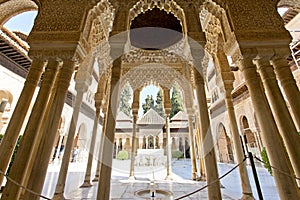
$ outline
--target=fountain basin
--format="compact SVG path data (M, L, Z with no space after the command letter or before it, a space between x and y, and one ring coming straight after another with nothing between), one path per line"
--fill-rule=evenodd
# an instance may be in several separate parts
M154 196L152 192L154 190L150 189L142 189L144 190L139 190L135 192L135 196L136 196L143 199L156 200L172 200L173 198L173 193L169 191L157 189L155 189Z

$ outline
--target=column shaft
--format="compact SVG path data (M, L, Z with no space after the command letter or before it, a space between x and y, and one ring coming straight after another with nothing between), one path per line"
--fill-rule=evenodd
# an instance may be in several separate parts
M166 140L167 144L166 148L167 158L167 175L166 179L168 180L172 180L172 174L171 176L172 170L172 157L171 146L172 144L170 132L170 124L169 126L170 121L169 114L166 114L165 121L166 119L166 130L167 142Z
M214 148L214 143L212 135L210 126L210 122L208 112L207 102L203 78L198 71L194 69L195 78L196 82L196 92L199 109L200 119L201 123L200 124L200 131L202 139L202 148L204 156L207 179L207 184L212 184L208 188L208 196L210 200L216 199L221 200L220 182L215 180L218 180L218 172L217 165ZM216 181L214 184L211 183Z
M244 155L241 142L237 124L234 108L231 96L231 90L227 91L226 92L226 96L225 101L229 119L230 129L231 129L234 146L237 162L240 163L243 161L245 155ZM246 166L246 162L245 162L239 166L239 171L242 189L243 195L243 199L246 199L247 196L253 199L253 197L250 183Z
M56 86L59 82L59 87L57 87L56 91L50 111L47 117L46 124L41 132L44 132L38 150L38 154L34 163L33 168L31 172L29 181L27 187L32 190L38 193L42 193L43 186L47 172L48 165L50 160L44 158L50 158L51 156L52 150L60 120L62 111L64 106L65 100L72 75L74 71L74 66L75 66L73 61L64 61L64 63L60 73L59 74L58 81L56 81ZM32 200L34 199L38 200L40 198L35 196L30 193L26 192L24 199ZM57 150L57 154L59 153Z
M88 160L86 169L84 183L80 186L83 187L90 187L92 186L91 181L92 164L93 162L95 147L97 134L98 132L98 126L100 114L100 110L99 109L96 113L94 120L93 130L90 147L89 152Z
M294 78L290 68L287 63L286 59L282 58L276 58L271 61L271 62L274 67L278 80L279 80L291 108L291 110L295 119L295 123L297 126L299 132L300 129L300 103L299 98L300 100L300 94L299 89Z
M132 134L133 132L132 138L131 155L131 159L130 172L129 179L133 180L135 179L134 174L134 166L136 151L136 126L137 118L137 114L136 112L133 116L133 125Z
M97 200L105 200L109 199L110 195L110 185L111 175L112 161L114 141L116 120L115 117L117 115L117 111L119 98L119 85L118 81L120 80L121 70L121 59L117 58L113 63L112 71L112 75L110 87L111 87L109 98L107 116L105 136L102 155L102 160L101 167L99 184L98 185ZM117 96L113 96L114 93Z
M53 199L59 199L57 200L64 199L63 195L66 179L71 154L72 150L73 144L78 118L79 113L82 101L85 88L82 88L82 90L77 90L77 94L75 99L75 103L73 112L69 129L67 141L64 149L64 153L58 179L56 186L55 193Z
M98 159L97 163L97 167L95 177L93 180L94 181L99 181L100 174L101 168L103 149L104 142L105 138L106 126L106 115L107 117L106 111L102 110L104 114L103 119L102 130L100 142L99 149Z
M251 99L255 110L259 125L262 131L262 138L266 147L268 155L270 160L270 164L275 167L279 170L291 175L290 177L276 170L273 171L274 176L278 191L281 199L285 200L292 199L299 199L299 192L295 181L292 177L291 168L284 146L280 137L279 132L276 126L270 107L268 106L266 97L261 87L261 82L259 78L255 67L252 62L252 59L245 59L240 62L240 66L248 88L250 93Z
M55 60L50 59L48 62L42 83L35 103L25 130L19 149L17 153L10 173L10 177L14 180L18 182L19 184L24 185L25 179L31 164L36 154L35 147L35 145L39 145L40 140L42 135L40 129L47 105L53 84L57 74L59 63ZM7 182L6 186L3 192L1 199L18 199L21 191L20 187L11 182Z
M18 101L15 108L12 116L9 123L6 131L0 145L0 154L1 152L0 161L0 170L5 173L7 169L9 163L13 152L25 118L33 96L41 76L43 69L43 65L44 61L33 59L31 66ZM4 176L0 173L0 185L2 185L3 180Z
M192 179L195 180L197 179L197 172L196 157L195 146L193 130L193 126L192 115L188 115L189 130L190 146L191 159L192 167Z
M273 68L269 63L269 60L260 59L255 61L256 64L259 70L259 72L262 78L263 84L273 112L274 113L274 117L280 131L280 135L282 136L294 170L297 177L300 177L300 138L297 133L297 131L282 94L277 81L275 75Z

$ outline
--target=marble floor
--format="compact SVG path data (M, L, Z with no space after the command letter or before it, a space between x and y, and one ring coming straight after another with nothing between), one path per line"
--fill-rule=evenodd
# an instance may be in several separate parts
M168 191L172 193L172 197L168 199L175 199L198 189L207 183L203 182L191 181L191 161L187 159L185 160L175 160L172 164L172 173L173 181L168 181L164 180L166 176L166 167L135 167L135 174L136 180L132 181L128 180L130 161L128 160L123 161L117 160L113 160L111 187L111 199L144 199L136 195L137 191L149 189L151 180L154 181L155 188ZM85 173L86 163L70 163L65 190L65 197L72 200L87 199L96 199L98 182L93 182L93 186L89 188L80 188L80 186L83 182ZM223 199L239 199L242 195L238 170L235 170L220 182L224 186L221 190ZM279 199L274 180L264 168L258 167L257 169L264 199L276 200ZM46 180L42 194L47 197L52 197L54 193L56 181L57 181L59 168L59 163L54 164L50 164L49 167ZM235 165L231 164L224 164L218 163L219 176L222 175L231 169ZM207 189L204 190L184 199L207 199ZM248 167L249 176L253 192L255 198L258 199L255 185L250 167ZM93 171L95 171L96 166L96 162L94 162Z

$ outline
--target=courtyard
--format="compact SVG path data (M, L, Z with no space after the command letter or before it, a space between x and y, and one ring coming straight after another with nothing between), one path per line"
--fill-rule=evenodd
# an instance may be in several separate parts
M191 181L191 161L188 159L182 159L180 160L173 160L172 165L172 173L173 181L168 181L164 180L166 176L166 168L161 166L159 167L135 167L135 181L128 180L130 165L130 160L113 160L111 190L111 199L143 199L136 196L136 192L143 189L149 189L151 180L154 180L155 188L172 192L173 196L172 198L175 199L194 191L206 185L206 182L200 181ZM87 199L96 199L98 182L93 182L93 186L89 188L79 188L83 182L85 173L86 163L76 162L78 163L70 163L65 190L65 197L72 200ZM232 173L225 177L221 181L222 188L221 190L223 199L239 199L242 193L238 171L236 168ZM258 166L257 171L264 199L274 200L279 199L274 180L265 168ZM42 194L47 197L52 197L54 192L59 170L59 163L49 165L47 176ZM218 163L219 177L235 166L234 164L230 164ZM205 189L184 199L208 199L207 189ZM258 199L256 188L250 166L247 167L247 168L253 192L255 199ZM93 164L93 171L95 171L96 166Z

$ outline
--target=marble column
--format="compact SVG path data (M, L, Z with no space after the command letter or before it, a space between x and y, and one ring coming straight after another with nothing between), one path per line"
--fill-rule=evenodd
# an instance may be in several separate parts
M253 196L251 187L250 183L246 166L246 162L243 161L245 155L244 155L240 138L240 136L236 119L234 107L233 105L231 93L233 89L233 80L229 80L229 86L227 80L224 81L225 89L225 100L229 121L231 131L237 162L239 163L243 162L239 167L239 171L241 183L242 191L243 195L241 199L254 199Z
M221 200L220 181L215 181L219 178L216 159L215 154L214 143L211 130L206 97L205 89L204 80L198 70L194 69L195 82L195 86L198 104L200 117L200 130L202 141L201 150L202 148L205 163L206 173L207 184L212 184L208 188L208 196L210 200L215 199Z
M71 120L67 137L67 141L64 149L64 153L58 179L56 186L55 193L53 199L64 199L64 196L63 196L66 179L68 169L70 161L71 154L72 154L74 138L80 110L84 93L86 92L90 83L91 76L89 72L89 69L86 69L86 67L91 66L94 62L94 58L90 55L89 54L81 64L82 68L78 67L83 71L78 71L75 88L77 92L73 109L73 112Z
M270 64L269 59L265 58L261 58L263 59L258 59L254 61L258 69L268 98L270 103L271 109L279 130L282 137L293 167L295 173L297 177L300 177L300 138L298 134L292 118L289 111L279 87L273 68Z
M136 134L137 124L139 106L140 90L135 90L137 91L134 91L132 107L133 122L132 135L131 155L131 162L130 169L129 180L135 180L134 173L134 166L136 154L137 144ZM154 145L155 147L155 143L154 141Z
M171 107L172 107L170 99L170 91L169 89L165 89L163 90L164 100L165 120L166 138L166 145L167 163L167 175L165 179L168 180L173 180L172 175L172 151L171 153L172 147L172 143L170 129L170 119Z
M196 123L197 129L196 136L198 151L199 160L200 176L200 180L202 181L206 181L206 175L204 163L204 158L203 153L201 149L202 141L200 130L200 118L198 113L196 114L195 115L196 119Z
M100 174L100 178L98 186L97 196L97 200L106 200L110 198L110 186L112 162L113 151L114 145L115 131L116 121L115 116L117 116L117 111L119 99L119 82L121 74L121 58L116 58L113 62L112 71L112 75L110 85L110 90L108 106L107 114L106 129L103 144L102 158ZM117 96L112 96L115 94Z
M41 75L43 71L44 64L45 62L34 57L24 85L24 86L17 103L15 107L14 111L0 145L0 150L1 154L0 159L0 170L5 173L9 164L12 155L21 129L29 107L33 96L40 79ZM2 185L3 180L4 176L0 173L0 185Z
M94 157L95 148L96 140L98 132L98 126L100 115L100 108L96 108L96 115L94 119L94 123L92 136L90 146L89 152L87 165L86 169L84 183L79 187L83 188L86 187L90 187L92 186L91 181L92 165Z
M296 124L299 132L300 128L300 103L299 98L300 100L300 94L299 89L297 85L287 61L284 57L274 57L271 61L271 63L274 67L276 74L277 78L280 82L280 83L288 101L291 108L291 110L295 119L295 124Z
M254 65L251 57L243 57L245 58L239 61L239 66L245 79L246 84L248 88L259 125L262 131L262 138L265 145L271 165L275 167L281 171L273 170L274 179L276 183L278 192L281 199L299 199L300 197L298 188L292 172L291 166L283 143L278 130L266 97L263 91L261 81L258 75L256 70L256 66ZM284 172L285 174L281 173L280 171ZM291 176L287 176L287 174Z
M134 173L134 165L135 161L136 151L135 151L137 146L136 139L136 124L138 117L138 112L135 112L133 115L133 132L132 139L131 156L131 162L130 169L129 180L135 180Z
M218 53L215 58L218 62L220 70L221 68L221 73L220 73L225 93L225 102L229 120L230 128L232 135L233 142L236 158L238 163L239 163L243 162L238 168L239 170L240 177L242 190L243 195L241 199L254 199L250 183L246 166L246 162L244 162L243 161L243 160L245 156L243 151L238 128L233 102L231 94L233 90L234 75L233 72L229 71L230 69L226 54L222 51L224 50L219 50Z
M25 179L29 169L32 161L31 159L35 157L36 154L34 145L38 145L42 135L40 129L47 105L53 84L57 74L59 66L59 62L54 59L50 58L48 62L37 98L32 110L31 114L24 133L21 143L10 172L10 178L18 182L19 184L24 185ZM2 200L9 199L19 199L21 188L13 183L8 181L4 190L1 198Z
M197 180L197 173L196 156L195 148L194 135L193 122L193 118L192 114L188 114L189 133L190 145L191 160L192 166L192 180Z
M34 162L33 166L28 183L27 187L32 190L38 193L42 192L44 182L46 177L49 160L44 158L51 157L53 147L58 128L59 128L59 122L61 118L61 114L64 106L65 100L73 73L75 68L75 63L71 60L63 60L63 65L60 71L58 79L55 84L57 88L56 88L51 107L49 110L48 116L46 116L46 122L43 130L40 131L43 133L40 144L38 148L38 153ZM24 198L30 200L39 200L40 198L26 191ZM57 155L59 152L58 148Z
M100 173L101 169L102 157L103 151L103 147L104 143L103 143L105 139L106 123L107 109L102 109L103 115L103 120L101 136L100 141L98 156L97 166L95 176L93 180L93 182L95 182L99 181Z

